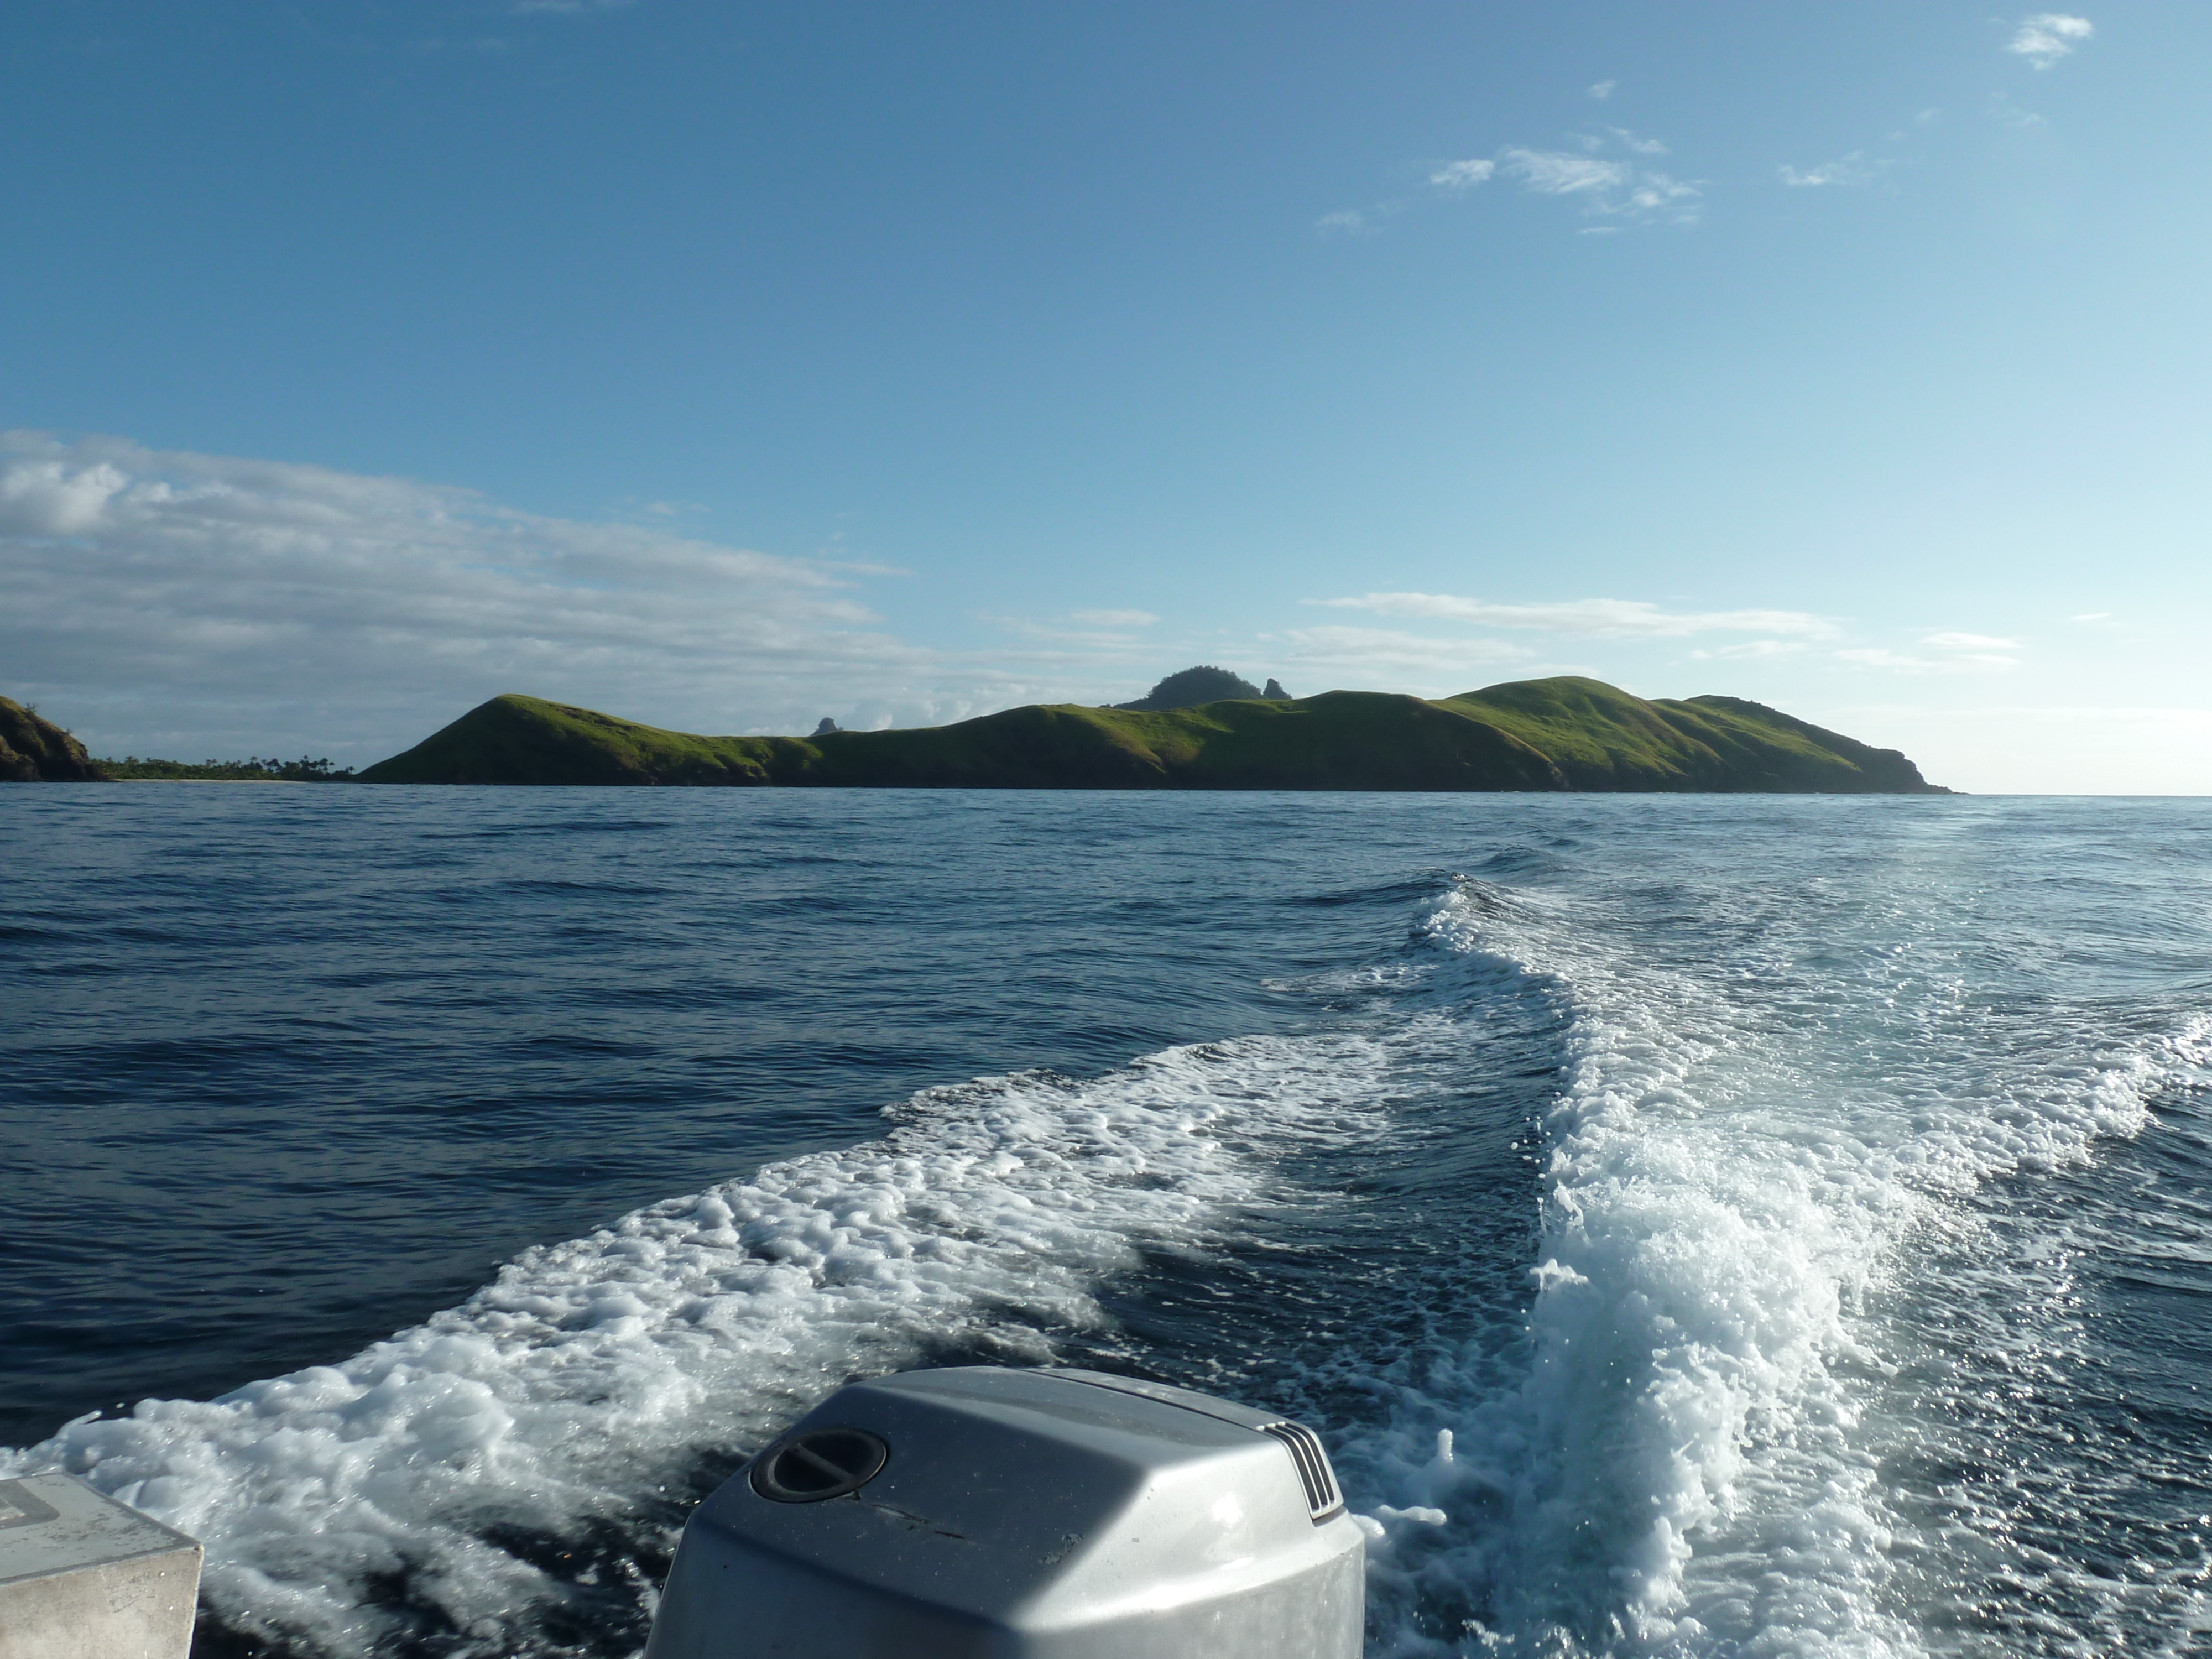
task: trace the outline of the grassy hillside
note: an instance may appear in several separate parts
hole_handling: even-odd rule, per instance
[[[1569,678],[1505,684],[1434,702],[1389,694],[1340,691],[1295,701],[1233,700],[1167,711],[1032,705],[943,727],[787,738],[703,737],[649,727],[580,708],[518,696],[496,697],[406,752],[364,770],[363,782],[868,787],[1419,790],[1629,790],[1930,793],[1911,762],[1750,702],[1723,697],[1650,702],[1593,680]]]
[[[795,739],[702,737],[651,727],[595,712],[523,696],[507,695],[489,701],[407,751],[362,771],[362,781],[481,784],[715,785],[769,784],[768,763],[780,746],[811,749]]]
[[[1713,696],[1649,702],[1591,678],[1563,678],[1504,684],[1441,701],[1439,704],[1495,726],[1546,753],[1573,789],[1923,793],[1929,789],[1916,767],[1897,750],[1881,750],[1747,700]]]

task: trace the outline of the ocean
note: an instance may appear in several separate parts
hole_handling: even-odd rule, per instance
[[[0,1352],[0,1474],[61,1466],[206,1541],[199,1659],[633,1656],[687,1510],[782,1424],[848,1376],[943,1363],[1079,1364],[1168,1380],[1284,1410],[1321,1431],[1369,1536],[1370,1655],[2152,1655],[2212,1645],[2212,801],[1862,798],[495,790],[137,784],[0,790],[10,880],[0,1139],[8,1194]]]

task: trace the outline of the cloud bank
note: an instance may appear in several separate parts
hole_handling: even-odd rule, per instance
[[[301,744],[347,760],[372,758],[416,740],[487,696],[522,690],[692,729],[802,730],[833,708],[845,721],[860,699],[883,719],[945,719],[1022,699],[1021,677],[920,649],[893,637],[854,592],[860,568],[722,546],[653,526],[560,520],[507,508],[464,489],[300,465],[149,450],[115,439],[61,442],[36,433],[0,434],[0,647],[16,694],[43,697],[99,751],[123,746],[185,758]]]
[[[804,732],[826,713],[847,726],[945,723],[1025,702],[1124,700],[1190,661],[1224,661],[1255,678],[1276,673],[1303,694],[1339,686],[1445,694],[1497,678],[1571,671],[1619,678],[1623,659],[1698,640],[1691,659],[1817,664],[1852,673],[1977,674],[2014,668],[2024,641],[1986,633],[1923,628],[1899,648],[1845,635],[1836,619],[1806,611],[1759,608],[1697,610],[1606,597],[1524,604],[1403,590],[1305,600],[1309,607],[1353,616],[1268,633],[1189,625],[1126,605],[1069,611],[1045,619],[990,618],[1006,641],[992,650],[938,651],[905,641],[861,597],[881,567],[775,556],[679,534],[645,507],[639,522],[586,522],[517,511],[466,489],[281,462],[149,450],[121,440],[0,434],[0,692],[40,702],[100,753],[199,757],[304,751],[357,764],[397,751],[499,692],[526,691],[684,730]]]

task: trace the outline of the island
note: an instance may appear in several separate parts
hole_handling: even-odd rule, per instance
[[[515,694],[492,698],[410,749],[360,772],[368,784],[717,786],[966,788],[1703,792],[1942,794],[1900,751],[1871,746],[1750,701],[1722,696],[1648,701],[1589,678],[1562,677],[1504,684],[1442,699],[1340,690],[1304,698],[1239,696],[1179,707],[1030,705],[943,726],[871,731],[823,729],[809,737],[702,736],[653,727],[580,708]]]

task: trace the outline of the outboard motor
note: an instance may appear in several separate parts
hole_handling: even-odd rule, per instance
[[[970,1367],[909,1372],[849,1385],[832,1395],[707,1499],[687,1524],[646,1652],[647,1659],[1357,1659],[1363,1636],[1364,1540],[1345,1509],[1326,1455],[1313,1432],[1280,1417],[1180,1389],[1085,1370]]]

